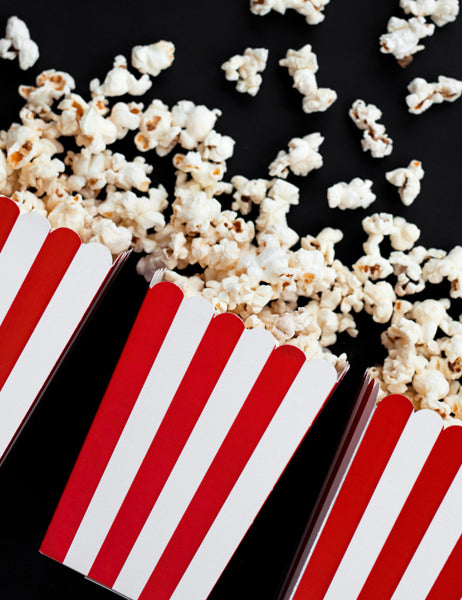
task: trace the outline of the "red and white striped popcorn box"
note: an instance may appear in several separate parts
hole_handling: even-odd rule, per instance
[[[216,316],[210,303],[201,297],[184,298],[181,290],[173,283],[161,282],[150,287],[42,545],[41,552],[129,599],[149,600],[205,600],[294,453],[340,379],[332,365],[324,360],[307,361],[302,351],[292,346],[277,347],[274,338],[262,329],[246,330],[241,319],[230,312]]]
[[[462,596],[462,578],[460,569],[462,555],[462,427],[455,425],[445,427],[442,419],[435,411],[426,410],[414,411],[411,402],[403,395],[388,396],[376,406],[377,384],[366,377],[323,493],[309,525],[281,595],[282,600],[460,600]]]
[[[101,243],[82,244],[77,234],[66,228],[59,228],[52,231],[48,219],[37,213],[20,214],[17,204],[5,197],[0,197],[0,462],[4,459],[51,377],[81,327],[88,317],[97,299],[110,282],[124,260],[123,255],[113,266],[110,252]]]

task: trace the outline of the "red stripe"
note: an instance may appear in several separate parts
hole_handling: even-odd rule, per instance
[[[461,465],[462,459],[462,427],[454,426],[443,430],[435,444],[384,546],[359,595],[357,600],[388,600],[393,594],[446,493]]]
[[[20,355],[62,279],[81,243],[77,234],[67,228],[60,228],[50,233],[45,240],[23,283],[0,326],[0,389],[3,387]]]
[[[108,587],[112,587],[184,446],[225,367],[244,329],[244,324],[240,318],[232,314],[223,314],[212,319],[174,397],[131,487],[89,573],[88,577]]]
[[[167,600],[172,594],[238,478],[269,424],[305,360],[303,354],[296,348],[287,345],[278,348],[272,352],[208,470],[141,594],[138,600]]]
[[[1,251],[15,222],[18,217],[20,212],[17,204],[5,196],[0,196],[0,251]]]
[[[351,416],[342,440],[339,445],[338,451],[317,502],[294,559],[280,595],[281,598],[285,598],[292,586],[301,561],[306,551],[306,546],[311,536],[326,502],[343,461],[347,452],[351,452],[350,447],[353,437],[357,430],[359,423],[367,407],[369,416],[375,408],[375,402],[374,406],[368,407],[371,394],[374,388],[374,379],[363,390],[359,392],[353,404],[353,411],[355,411]]]
[[[162,282],[149,289],[137,317],[93,423],[41,547],[41,552],[60,562],[64,559],[130,414],[183,298],[181,290],[175,284]]]
[[[294,596],[294,600],[321,600],[326,592],[385,468],[404,428],[413,410],[411,402],[405,396],[393,395],[384,399],[377,407],[367,429],[321,534]]]
[[[445,564],[433,586],[425,600],[460,600],[462,597],[462,579],[461,575],[462,553],[462,536],[461,536]]]

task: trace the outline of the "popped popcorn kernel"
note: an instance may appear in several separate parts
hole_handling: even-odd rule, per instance
[[[349,115],[357,127],[364,132],[361,144],[364,152],[369,151],[374,158],[381,158],[390,155],[393,149],[393,141],[386,133],[386,129],[384,125],[377,122],[382,116],[382,112],[374,104],[367,104],[362,100],[358,99],[353,104],[349,112]]]
[[[268,50],[264,48],[247,48],[242,56],[238,54],[233,56],[221,65],[221,69],[225,71],[225,78],[229,81],[236,81],[236,90],[241,93],[247,93],[253,97],[257,94],[263,80],[260,74],[265,70],[268,57]]]
[[[338,208],[342,210],[349,209],[366,208],[372,204],[376,198],[375,194],[371,190],[372,184],[372,180],[363,180],[360,178],[355,178],[348,183],[344,182],[340,182],[328,188],[327,193],[328,203],[330,208]]]
[[[323,161],[322,155],[318,151],[325,138],[318,132],[307,135],[302,138],[294,138],[288,142],[288,152],[281,150],[273,162],[269,165],[269,174],[274,177],[286,178],[291,170],[294,175],[305,176],[313,170],[321,168]]]
[[[24,21],[15,16],[13,16],[8,19],[6,27],[5,37],[0,40],[0,58],[13,60],[18,56],[19,65],[22,70],[26,70],[32,67],[37,61],[39,57],[39,49],[36,43],[30,38],[30,34],[27,26]]]
[[[413,159],[409,164],[407,168],[399,168],[386,173],[386,179],[393,185],[397,187],[402,203],[406,206],[410,206],[419,194],[421,187],[421,181],[424,175],[424,171],[421,162]]]

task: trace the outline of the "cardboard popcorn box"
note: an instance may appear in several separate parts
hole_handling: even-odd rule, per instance
[[[123,263],[125,255],[120,257],[113,266],[110,252],[99,243],[82,244],[77,234],[65,227],[52,230],[47,219],[38,213],[19,214],[19,207],[7,197],[0,197],[0,463],[4,459],[55,370],[91,312],[97,301]]]
[[[377,384],[366,378],[323,493],[309,525],[280,598],[287,600],[459,600],[462,596],[462,578],[460,572],[462,553],[462,427],[455,425],[445,427],[442,419],[436,412],[428,410],[414,411],[411,402],[402,395],[389,396],[376,405]]]
[[[277,347],[274,338],[263,329],[245,330],[242,320],[232,313],[215,316],[212,305],[202,298],[184,298],[180,289],[172,283],[160,282],[150,287],[42,545],[41,552],[127,598],[147,600],[205,600],[294,453],[340,379],[332,365],[324,360],[307,361],[302,351],[292,346]]]

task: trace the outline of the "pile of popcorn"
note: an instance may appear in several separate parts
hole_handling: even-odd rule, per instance
[[[158,269],[165,269],[164,279],[177,283],[188,296],[201,295],[212,302],[217,312],[231,311],[242,317],[247,328],[262,327],[271,332],[279,343],[295,344],[311,358],[325,357],[341,372],[347,361],[346,354],[336,355],[330,350],[341,333],[358,336],[355,314],[364,311],[376,322],[388,326],[381,339],[389,354],[383,365],[372,370],[381,383],[381,394],[403,392],[419,407],[435,408],[448,421],[462,418],[462,323],[449,317],[450,299],[411,302],[403,299],[423,291],[426,285],[449,281],[451,298],[462,298],[462,247],[447,252],[415,245],[421,233],[417,227],[403,218],[380,212],[366,217],[362,223],[366,235],[364,254],[351,266],[336,258],[336,246],[344,236],[340,230],[327,227],[316,235],[299,236],[287,223],[287,213],[299,200],[299,187],[285,180],[289,172],[303,176],[324,164],[319,150],[324,138],[318,131],[290,141],[269,166],[269,178],[249,179],[238,174],[226,179],[227,162],[234,152],[235,140],[214,129],[221,112],[183,99],[170,107],[157,98],[148,103],[110,100],[124,95],[141,96],[151,88],[153,78],[173,64],[175,47],[171,42],[163,41],[132,49],[130,70],[126,57],[118,55],[104,79],[91,81],[88,99],[76,93],[72,75],[50,69],[39,74],[34,85],[20,85],[19,92],[25,103],[16,122],[0,134],[0,193],[14,198],[22,212],[37,211],[48,217],[52,227],[71,227],[86,242],[98,241],[106,245],[114,255],[131,248],[142,254],[136,269],[149,280]],[[323,111],[336,97],[335,92],[316,87],[317,60],[309,45],[298,51],[290,50],[283,61],[307,100]],[[381,110],[358,99],[349,113],[363,133],[363,148],[376,157],[389,155],[393,145],[380,122]],[[153,169],[140,154],[131,161],[111,147],[130,133],[138,153],[154,150],[160,158],[171,154],[177,178],[170,197],[163,185],[153,186],[149,176]],[[354,179],[349,183],[339,182],[327,191],[329,206],[342,209],[366,208],[375,201],[371,180]],[[403,203],[408,205],[417,198],[424,173],[420,161],[414,160],[407,167],[388,172],[386,178],[397,187]],[[243,82],[240,91],[257,92],[261,81],[256,75],[255,52],[235,56],[225,69]],[[261,11],[283,5],[252,1],[253,9]],[[224,209],[219,199],[221,195],[232,196],[231,210]],[[387,238],[392,251],[382,256],[381,244]],[[74,150],[65,150],[66,139],[73,142]],[[262,67],[268,55],[259,53]]]

